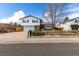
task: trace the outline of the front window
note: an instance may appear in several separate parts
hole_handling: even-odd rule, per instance
[[[23,23],[26,23],[25,19],[24,21],[23,19]]]
[[[75,20],[75,23],[79,23],[79,21],[77,20]]]
[[[77,20],[74,21],[77,23]]]
[[[25,23],[29,23],[29,19],[25,21],[27,22]]]
[[[23,20],[23,23],[29,23],[29,20]]]
[[[76,18],[75,21],[75,23],[79,23],[79,18]]]
[[[32,20],[32,23],[38,23],[38,20]]]

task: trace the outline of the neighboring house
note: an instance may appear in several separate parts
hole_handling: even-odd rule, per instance
[[[55,27],[56,31],[57,30],[63,31],[63,25],[62,24],[58,22]]]
[[[40,20],[43,20],[39,18],[31,15],[28,16],[24,17],[20,19],[22,23],[20,24],[23,26],[23,30],[26,32],[28,32],[29,30],[33,30],[32,31],[40,29],[40,23],[41,25]]]
[[[63,31],[73,31],[72,26],[71,28],[72,24],[74,27],[76,24],[77,26],[78,24],[78,29],[75,28],[76,31],[79,31],[79,21],[79,17],[75,18],[74,18],[69,21],[64,23],[63,25],[62,23],[63,27]]]
[[[52,25],[53,24],[49,23],[42,22],[41,27],[42,25],[42,29],[47,30],[52,29]]]
[[[49,29],[47,30],[52,29],[52,24],[50,23],[46,23],[45,25],[45,29]]]

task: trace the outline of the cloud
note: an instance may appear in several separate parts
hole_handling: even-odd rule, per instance
[[[43,15],[46,17],[48,17],[50,13],[48,12],[47,12]]]
[[[72,12],[70,13],[75,12],[79,11],[79,5],[78,7],[70,8],[69,8],[64,12]]]
[[[64,16],[67,16],[71,19],[77,17],[79,17],[79,4],[70,4],[69,6],[68,4],[68,9],[63,13],[67,15]]]
[[[49,17],[50,13],[51,12],[46,12],[44,15],[44,22],[49,23],[51,23],[51,18]]]
[[[79,17],[79,12],[75,13],[69,15],[67,16],[71,19],[78,17]]]
[[[12,16],[5,19],[0,19],[0,23],[9,23],[11,22],[16,23],[14,22],[20,23],[20,20],[19,19],[25,16],[24,12],[20,10],[15,12],[14,13]]]

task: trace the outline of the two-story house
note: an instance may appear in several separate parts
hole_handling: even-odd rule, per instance
[[[79,17],[75,17],[77,18],[74,18],[70,20],[69,21],[64,23],[63,26],[63,31],[73,31],[74,30],[79,31]],[[72,29],[72,27],[73,25],[74,29]]]
[[[24,17],[20,19],[21,21],[21,25],[23,26],[23,30],[26,32],[30,31],[29,30],[33,31],[40,28],[40,21],[41,19],[37,17],[30,15],[25,17]]]

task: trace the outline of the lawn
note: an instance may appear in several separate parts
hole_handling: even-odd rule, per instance
[[[73,35],[71,36],[78,35],[79,35],[79,32],[75,32],[65,31],[53,30],[40,30],[42,31],[38,31],[36,32],[41,32],[39,33],[44,32],[46,36],[47,35],[64,35],[68,36]]]

